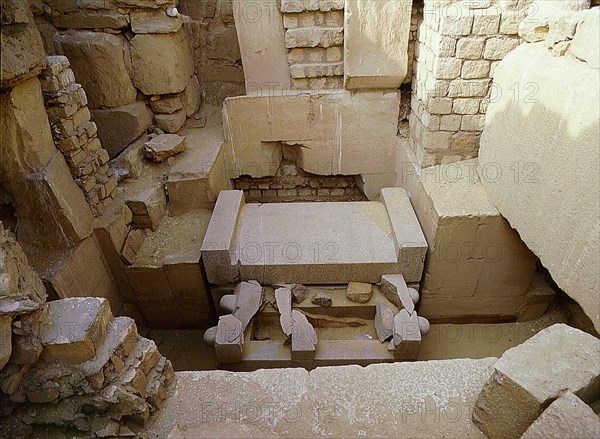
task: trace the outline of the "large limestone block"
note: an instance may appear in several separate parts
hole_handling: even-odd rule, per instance
[[[229,148],[228,167],[237,173],[259,177],[273,175],[279,167],[282,154],[280,142],[297,150],[297,164],[308,172],[322,175],[385,174],[395,173],[397,123],[399,108],[399,96],[397,92],[358,92],[336,91],[331,92],[304,92],[274,93],[269,96],[245,96],[226,99],[224,113],[225,137]]]
[[[273,0],[258,3],[251,0],[233,0],[234,15],[244,73],[247,95],[268,95],[275,90],[280,91],[290,89],[290,69],[287,58],[287,50],[285,46],[283,20],[277,1]]]
[[[524,439],[548,439],[577,438],[595,438],[600,437],[600,419],[588,405],[571,392],[567,392],[552,403],[525,432],[521,438]]]
[[[467,318],[474,321],[513,320],[517,318],[535,268],[535,258],[491,202],[477,175],[477,159],[420,169],[415,157],[406,145],[401,145],[400,182],[409,194],[414,209],[428,244],[428,248],[421,291],[420,315],[438,321],[452,321],[458,318]]]
[[[1,95],[0,111],[1,129],[2,134],[0,146],[0,180],[9,179],[16,176],[40,171],[57,151],[54,144],[39,80],[36,78],[32,78],[19,84],[10,91]]]
[[[89,32],[76,32],[68,33],[58,39],[65,54],[69,59],[77,80],[84,87],[88,100],[89,108],[118,107],[133,103],[136,99],[137,92],[130,78],[126,67],[124,55],[124,48],[126,41],[123,36],[91,31]]]
[[[130,50],[133,82],[145,95],[154,95],[177,93],[183,91],[189,83],[194,71],[194,66],[185,30],[181,28],[177,33],[157,34],[138,34],[130,42]]]
[[[151,126],[153,119],[153,113],[149,106],[143,101],[139,101],[127,105],[115,108],[103,110],[92,110],[91,115],[98,128],[98,136],[102,143],[103,148],[107,150],[111,158],[115,157],[131,143],[139,137]]]
[[[600,363],[597,361],[600,355],[600,341],[591,335],[563,324],[557,324],[543,330],[522,344],[506,351],[494,366],[494,372],[483,388],[473,410],[473,421],[490,438],[519,438],[550,403],[568,389],[587,403],[594,401],[600,396]]]
[[[580,15],[584,18],[577,26],[576,32],[571,43],[570,49],[570,53],[580,59],[588,63],[589,67],[596,69],[600,69],[600,56],[598,48],[600,45],[600,32],[598,32],[600,25],[600,7],[596,7]]]
[[[400,87],[407,73],[409,60],[408,55],[408,46],[411,18],[412,0],[385,0],[381,1],[361,0],[346,0],[345,4],[344,43],[344,68],[345,88],[350,89],[362,89],[366,88],[375,89],[396,89]]]
[[[503,93],[489,105],[479,153],[479,172],[483,186],[494,204],[528,246],[540,259],[560,288],[577,301],[594,324],[596,330],[600,330],[600,219],[597,212],[600,201],[600,160],[599,99],[600,79],[598,71],[571,57],[553,57],[546,49],[544,43],[522,45],[500,62],[493,76],[497,89],[506,90],[516,82],[520,84],[535,84],[535,90],[527,88],[518,100],[508,93]]]
[[[110,307],[105,298],[69,298],[46,303],[41,319],[40,337],[43,348],[41,358],[49,362],[55,361],[69,363],[79,363],[91,359],[96,353],[96,343],[101,340],[105,333],[107,324],[112,316]]]
[[[0,90],[10,88],[27,78],[35,76],[46,66],[46,55],[40,34],[35,24],[27,2],[23,0],[15,0],[2,3],[1,42],[2,49],[0,75]]]
[[[46,167],[41,171],[10,179],[5,182],[6,189],[11,194],[18,219],[18,235],[19,241],[28,242],[36,246],[47,249],[66,248],[72,247],[91,234],[93,229],[93,215],[83,193],[72,178],[69,168],[62,154],[57,150]]]

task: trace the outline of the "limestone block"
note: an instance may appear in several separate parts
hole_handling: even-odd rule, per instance
[[[292,333],[292,325],[293,325],[291,313],[292,309],[292,291],[288,288],[277,288],[275,291],[275,296],[278,310],[280,314],[280,321],[281,327],[283,331],[286,336],[290,336]]]
[[[214,346],[216,352],[218,363],[234,363],[242,361],[242,353],[244,338],[244,329],[242,323],[230,313],[229,315],[221,316],[218,323]]]
[[[98,130],[98,137],[101,141],[103,148],[107,150],[111,158],[115,157],[129,145],[139,137],[151,126],[153,118],[153,113],[147,104],[143,101],[140,101],[120,107],[103,110],[91,110],[92,120],[97,124]]]
[[[411,315],[414,313],[415,306],[410,293],[403,276],[401,275],[384,275],[381,279],[381,291],[384,296],[397,307],[404,309]]]
[[[156,95],[176,93],[183,91],[189,83],[194,71],[193,61],[184,28],[177,32],[166,34],[138,34],[130,42],[130,52],[133,84],[147,95]]]
[[[181,94],[176,94],[174,95],[161,96],[160,99],[150,100],[150,105],[153,112],[163,114],[171,114],[183,108],[184,107]]]
[[[126,264],[130,265],[134,263],[138,253],[142,247],[146,236],[144,229],[132,229],[128,234],[123,245],[121,252],[121,257]]]
[[[600,69],[600,56],[597,49],[600,44],[600,38],[597,31],[600,26],[600,8],[596,7],[584,13],[580,13],[580,17],[583,17],[581,22],[577,25],[577,29],[570,46],[570,53],[576,57],[588,63],[589,66],[595,69]]]
[[[356,282],[350,282],[347,287],[346,296],[349,300],[360,303],[364,303],[368,302],[371,298],[372,294],[372,285],[368,283]]]
[[[394,328],[392,342],[394,346],[394,358],[398,360],[416,360],[420,349],[421,339],[421,332],[418,317],[416,311],[411,314],[405,309],[401,309],[399,313],[394,316]]]
[[[13,87],[20,82],[26,79],[37,75],[46,65],[46,56],[41,37],[26,2],[16,2],[12,5],[19,5],[12,13],[4,12],[10,6],[3,4],[3,10],[1,36],[2,44],[2,59],[0,71],[0,89],[4,90]],[[12,15],[11,19],[8,15]]]
[[[344,9],[344,2],[341,0],[324,0],[310,1],[288,0],[283,0],[281,3],[281,11],[285,13],[290,13],[308,11],[320,11],[324,12]]]
[[[134,227],[141,228],[149,228],[155,231],[165,215],[167,204],[167,200],[164,188],[161,183],[139,193],[126,197],[125,203],[130,209],[133,216],[132,223]]]
[[[169,0],[116,0],[115,2],[118,7],[131,8],[144,8],[153,9],[173,7],[176,6],[176,2]]]
[[[243,67],[247,95],[268,95],[272,92],[289,89],[290,83],[290,71],[287,59],[287,52],[284,40],[284,33],[283,20],[277,2],[273,0],[259,3],[248,0],[234,0],[233,5],[237,34]],[[249,19],[248,15],[251,11],[255,19]]]
[[[401,271],[406,278],[413,279],[420,279],[422,275],[426,252],[427,252],[427,242],[424,236],[408,196],[405,190],[401,188],[382,188],[380,200],[385,205],[391,222],[394,240],[398,256],[398,260],[401,265]]]
[[[298,149],[298,165],[308,172],[324,175],[391,174],[395,172],[394,166],[396,150],[393,140],[396,136],[399,107],[399,96],[397,92],[368,91],[352,93],[345,91],[325,92],[292,92],[267,96],[226,98],[225,103],[224,118],[225,136],[228,147],[228,167],[237,173],[258,177],[273,175],[279,167],[281,156],[279,141]],[[313,108],[321,108],[317,113]]]
[[[361,89],[368,88],[383,89],[388,88],[395,89],[400,87],[406,75],[409,61],[408,56],[408,42],[410,30],[412,0],[407,0],[400,2],[394,1],[347,0],[345,4],[344,43],[344,75],[345,89]]]
[[[52,24],[58,28],[71,29],[120,29],[128,27],[129,24],[126,15],[121,14],[117,11],[103,10],[94,11],[86,10],[85,12],[79,11],[75,13],[56,15],[52,17]]]
[[[63,51],[70,61],[78,82],[82,84],[86,92],[89,107],[93,109],[104,107],[118,107],[133,103],[136,99],[137,94],[126,68],[124,53],[125,38],[119,35],[87,31],[83,32],[68,33],[58,37]]]
[[[540,318],[544,313],[555,296],[555,292],[541,273],[536,272],[532,278],[525,297],[525,300],[520,311],[519,321],[527,321]]]
[[[239,277],[239,273],[236,266],[232,266],[232,257],[235,245],[234,236],[239,213],[244,203],[244,198],[243,191],[222,191],[219,195],[207,230],[201,247],[202,259],[207,273],[208,281],[214,284],[224,284],[236,282]]]
[[[204,316],[210,316],[212,313],[212,307],[208,302],[205,286],[205,280],[201,270],[199,247],[196,250],[184,253],[172,253],[165,256],[164,261],[164,270],[170,285],[173,296],[185,303],[186,302],[192,302],[201,312],[194,327],[202,326],[206,327],[208,319]]]
[[[181,129],[185,122],[186,118],[186,113],[184,109],[183,109],[170,114],[156,114],[154,118],[157,127],[167,133],[173,133],[177,132]]]
[[[197,112],[200,107],[202,99],[202,90],[197,76],[193,75],[188,85],[183,92],[182,97],[183,107],[187,116],[190,117]]]
[[[473,421],[490,438],[519,438],[550,403],[564,391],[569,390],[586,402],[592,402],[600,396],[600,364],[596,361],[600,352],[600,341],[587,333],[563,324],[556,324],[541,331],[522,344],[506,351],[494,366],[494,372],[482,389],[473,411]]]
[[[376,303],[375,326],[376,330],[379,341],[383,343],[393,335],[394,331],[394,313],[391,307],[381,301]]]
[[[10,91],[1,95],[0,114],[1,121],[2,141],[0,145],[0,155],[2,159],[0,163],[0,169],[3,179],[9,179],[16,176],[40,171],[44,168],[56,152],[46,112],[40,83],[37,78],[32,78],[19,84]]]
[[[544,411],[527,429],[521,438],[526,439],[556,439],[569,437],[586,438],[600,437],[600,419],[589,406],[571,392],[566,392],[549,405]]]
[[[333,27],[329,28],[321,27],[308,27],[306,28],[288,29],[285,34],[285,45],[288,49],[295,48],[306,48],[319,47],[326,48],[343,44],[344,40],[344,27]]]
[[[499,60],[505,57],[508,53],[514,49],[520,44],[520,40],[518,38],[504,37],[494,37],[486,40],[485,44],[485,48],[483,53],[483,57],[488,60]]]
[[[130,18],[131,26],[132,31],[136,34],[157,34],[177,32],[181,27],[183,22],[181,16],[179,15],[172,17],[168,15],[165,10],[162,9],[158,10],[131,10],[129,14]]]
[[[68,298],[47,303],[42,314],[40,328],[40,337],[43,348],[41,358],[48,362],[57,361],[61,363],[79,363],[91,359],[96,353],[95,345],[104,335],[106,326],[112,315],[108,301],[102,298]]]
[[[312,303],[321,307],[331,307],[332,305],[332,301],[331,297],[327,294],[323,292],[318,292],[313,295],[311,302]]]
[[[535,99],[521,99],[517,101],[503,94],[497,102],[490,102],[486,116],[486,124],[482,135],[478,171],[483,185],[491,201],[518,232],[521,238],[540,259],[560,288],[579,303],[596,328],[600,331],[600,279],[596,268],[599,264],[600,244],[600,224],[596,214],[600,198],[600,190],[596,183],[599,178],[600,156],[597,146],[600,135],[597,122],[598,118],[600,80],[595,69],[570,57],[553,57],[541,43],[523,45],[512,52],[496,68],[494,79],[496,85],[504,89],[518,80],[521,84],[536,84]],[[500,128],[507,123],[512,124],[509,133]],[[562,110],[568,107],[574,110],[565,115]],[[526,208],[515,208],[521,203],[526,203]],[[541,145],[553,145],[551,149]]]
[[[292,348],[291,356],[292,360],[307,360],[314,359],[316,345],[318,341],[316,332],[313,326],[308,321],[305,315],[299,311],[294,309],[291,313],[292,319]]]
[[[185,149],[185,137],[173,134],[162,134],[144,143],[144,156],[158,163],[162,162],[168,158],[184,151]]]

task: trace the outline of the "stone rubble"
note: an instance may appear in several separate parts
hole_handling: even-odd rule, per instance
[[[293,324],[291,313],[292,309],[292,291],[287,288],[277,288],[275,291],[275,296],[278,310],[280,314],[280,321],[281,327],[283,331],[286,336],[290,336],[292,332],[292,328]]]
[[[331,307],[332,305],[332,301],[331,297],[327,294],[323,292],[318,292],[313,295],[313,296],[311,300],[312,303],[323,307]]]
[[[83,192],[88,203],[96,215],[101,215],[116,196],[117,180],[108,165],[109,155],[102,145],[97,135],[97,125],[90,120],[90,112],[87,106],[87,96],[81,85],[75,82],[75,78],[68,59],[64,56],[48,56],[47,61],[47,67],[41,72],[40,77],[47,110],[55,145],[63,154],[75,180]]]
[[[241,361],[242,359],[244,336],[244,327],[242,322],[232,314],[220,316],[216,331],[214,346],[217,357],[218,363],[236,363]]]
[[[314,358],[317,342],[317,335],[315,329],[308,321],[306,316],[299,311],[294,309],[291,313],[292,321],[291,354],[292,360],[309,360]]]
[[[353,302],[364,303],[368,302],[371,298],[372,294],[372,285],[367,283],[355,282],[350,282],[347,288],[346,297]]]
[[[168,158],[185,151],[185,136],[181,136],[172,134],[160,134],[144,144],[144,154],[146,158],[158,163],[162,162]]]
[[[378,338],[381,343],[387,340],[393,335],[394,331],[394,313],[391,307],[379,300],[376,305],[375,326]]]
[[[398,307],[406,309],[412,315],[415,309],[415,305],[418,300],[418,292],[412,288],[408,288],[402,275],[384,275],[381,279],[381,292],[388,300]]]

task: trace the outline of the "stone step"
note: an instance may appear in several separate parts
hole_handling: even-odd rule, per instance
[[[206,126],[199,128],[193,127],[195,120],[190,120],[178,134],[186,137],[186,149],[174,158],[166,183],[169,200],[169,210],[172,215],[180,215],[191,210],[205,208],[212,208],[220,191],[229,188],[230,184],[225,162],[225,154],[223,146],[223,132],[221,108],[205,105],[201,112],[201,116],[206,118]]]
[[[291,283],[312,284],[342,284],[351,281],[375,283],[385,274],[403,274],[407,282],[418,282],[421,277],[427,244],[405,191],[400,188],[389,188],[382,191],[382,201],[310,203],[245,204],[242,191],[223,191],[219,196],[202,247],[202,254],[209,282],[219,285],[254,279],[263,284]]]

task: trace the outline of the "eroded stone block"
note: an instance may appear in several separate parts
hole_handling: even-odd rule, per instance
[[[173,134],[162,134],[154,138],[144,144],[144,155],[155,162],[162,162],[168,158],[177,154],[185,150],[185,137]]]
[[[235,363],[242,361],[242,355],[244,336],[244,328],[242,322],[231,314],[219,317],[219,321],[217,328],[214,345],[217,357],[218,363]]]
[[[317,334],[313,327],[308,321],[305,315],[297,310],[292,310],[292,352],[291,354],[292,360],[305,360],[314,359],[317,341]]]

